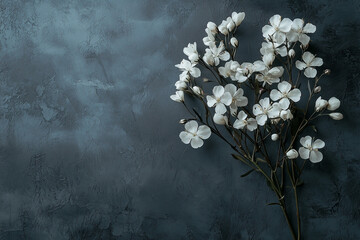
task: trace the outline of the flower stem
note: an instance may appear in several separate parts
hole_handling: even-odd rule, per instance
[[[298,233],[297,240],[300,240],[301,238],[300,218],[300,213],[299,208],[298,197],[296,185],[294,187],[294,192],[296,207],[297,223],[297,231]]]
[[[281,208],[282,210],[288,225],[291,232],[292,238],[295,240],[300,239],[296,237],[296,235],[293,227],[291,223],[283,200],[279,200],[281,204]],[[298,234],[298,237],[301,235],[299,234]]]

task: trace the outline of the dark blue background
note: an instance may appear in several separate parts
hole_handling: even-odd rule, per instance
[[[170,100],[179,72],[173,67],[183,58],[182,49],[188,42],[201,41],[207,21],[220,22],[234,11],[245,11],[247,15],[240,29],[242,35],[240,61],[260,59],[261,27],[276,13],[289,18],[304,18],[317,26],[317,32],[312,37],[312,45],[333,73],[322,82],[324,99],[336,95],[342,102],[341,110],[346,118],[338,123],[325,117],[319,125],[317,137],[325,140],[324,159],[320,164],[308,165],[304,177],[305,185],[300,191],[304,239],[360,239],[360,198],[359,123],[360,15],[360,2],[356,0],[283,0],[279,1],[257,0],[192,1],[188,0],[70,1],[39,1],[0,0],[0,6],[0,205],[0,239],[33,239],[37,240],[62,239],[227,239],[289,239],[290,235],[280,209],[275,206],[264,206],[275,200],[261,176],[253,174],[245,178],[238,177],[247,170],[229,156],[230,149],[221,146],[215,136],[205,143],[203,148],[196,150],[182,144],[178,136],[183,127],[177,121],[187,115],[183,108]]]

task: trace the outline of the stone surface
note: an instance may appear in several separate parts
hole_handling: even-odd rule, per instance
[[[336,96],[343,102],[341,109],[345,118],[338,123],[325,118],[317,136],[326,141],[325,158],[320,164],[307,166],[301,197],[304,239],[360,239],[360,193],[359,103],[360,35],[360,2],[356,0],[279,0],[206,1],[124,0],[116,1],[0,0],[0,7],[0,193],[0,239],[33,239],[37,240],[60,239],[209,239],[289,239],[290,235],[280,210],[275,206],[264,206],[274,200],[262,178],[255,174],[240,178],[246,169],[229,156],[230,148],[218,147],[219,141],[214,138],[206,142],[203,148],[196,150],[182,144],[178,137],[182,127],[177,121],[187,115],[184,109],[169,99],[179,72],[173,67],[183,58],[182,49],[188,42],[201,41],[207,21],[219,22],[233,11],[245,11],[247,15],[240,31],[245,37],[240,40],[241,60],[257,60],[260,56],[261,28],[275,12],[290,18],[304,18],[318,27],[311,44],[333,74],[322,83],[325,98]]]

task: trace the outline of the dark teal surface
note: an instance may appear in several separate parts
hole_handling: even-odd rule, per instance
[[[259,59],[262,38],[261,27],[276,13],[289,18],[303,18],[317,26],[317,33],[312,35],[312,45],[318,55],[324,59],[324,66],[333,72],[322,84],[324,99],[335,95],[343,102],[340,110],[344,115],[344,121],[335,121],[325,118],[319,123],[317,136],[325,141],[324,159],[319,165],[308,164],[304,178],[305,185],[300,191],[304,239],[360,239],[360,149],[359,144],[360,92],[360,0],[284,0],[278,1],[258,0],[234,1],[144,0],[118,1],[0,0],[0,236],[0,240],[123,239],[184,240],[291,239],[280,209],[275,206],[264,206],[275,200],[262,177],[255,174],[239,178],[247,170],[229,156],[230,149],[220,145],[220,141],[213,137],[198,151],[181,143],[178,134],[183,128],[177,120],[187,116],[184,108],[170,100],[179,72],[174,66],[183,58],[182,49],[189,42],[200,42],[205,35],[204,28],[209,20],[219,23],[234,11],[246,11],[246,17],[240,28],[240,61]]]

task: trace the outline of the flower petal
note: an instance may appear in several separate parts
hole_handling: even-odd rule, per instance
[[[291,85],[291,84],[286,81],[283,81],[278,84],[278,89],[283,93],[288,93],[290,90],[292,86]]]
[[[284,18],[281,22],[279,26],[279,30],[285,33],[289,32],[291,28],[292,24],[292,21],[288,18]]]
[[[221,100],[220,98],[221,102],[227,106],[229,106],[232,102],[232,96],[229,92],[225,92],[221,98]]]
[[[191,140],[191,146],[195,149],[199,148],[199,147],[203,146],[203,142],[204,143],[202,139],[200,137],[196,136]]]
[[[207,101],[207,105],[210,107],[212,107],[217,103],[216,99],[211,96],[206,96]]]
[[[335,97],[332,97],[328,100],[328,104],[327,109],[331,111],[333,111],[339,108],[340,106],[340,100]]]
[[[303,19],[302,19],[297,18],[293,20],[292,25],[292,29],[296,31],[296,32],[300,32],[302,29],[304,25],[304,23]]]
[[[243,111],[240,111],[237,116],[238,119],[241,120],[245,120],[247,118],[247,114]]]
[[[274,101],[276,101],[280,99],[281,97],[282,99],[282,95],[281,92],[276,89],[272,89],[274,90],[271,90],[270,94],[270,98]]]
[[[250,131],[255,131],[253,130],[257,129],[257,121],[253,118],[249,118],[247,121],[247,129]]]
[[[307,64],[310,64],[313,60],[315,57],[313,54],[307,51],[308,52],[305,52],[302,56],[303,61]]]
[[[185,127],[186,130],[190,133],[196,134],[196,133],[198,129],[198,123],[194,120],[190,120],[192,121],[187,122],[184,127]]]
[[[309,147],[310,147],[312,142],[312,138],[309,136],[305,136],[307,137],[302,137],[300,140],[300,142],[303,146],[308,148]]]
[[[297,60],[295,64],[297,69],[302,70],[306,68],[307,66],[305,63],[298,60]]]
[[[295,88],[296,89],[291,90],[287,95],[289,99],[290,98],[293,102],[298,102],[300,100],[301,96],[301,92],[300,90]]]
[[[257,116],[261,114],[263,114],[262,108],[259,104],[255,104],[253,107],[253,113],[256,117]]]
[[[303,29],[303,32],[306,33],[314,33],[316,30],[316,26],[310,23],[307,23]]]
[[[314,141],[312,145],[312,148],[315,149],[320,149],[324,147],[325,147],[325,142],[319,139],[318,139]]]
[[[290,105],[290,101],[286,98],[284,98],[280,100],[279,103],[280,108],[284,110],[288,109],[289,105]]]
[[[310,37],[308,35],[301,33],[299,35],[299,39],[300,43],[304,46],[307,46],[308,45],[310,41]]]
[[[316,163],[321,162],[323,158],[323,154],[321,152],[317,151],[311,151],[310,156],[310,160],[312,163]]]
[[[223,86],[215,86],[213,89],[213,93],[216,98],[220,98],[224,93],[224,91],[225,91]]]
[[[185,131],[182,131],[179,135],[180,138],[183,143],[188,144],[189,144],[191,140],[193,137],[193,135]]]
[[[218,103],[215,108],[215,112],[218,114],[224,114],[227,110],[224,104],[222,103]]]
[[[262,126],[265,125],[265,124],[267,120],[267,115],[258,115],[257,117],[256,115],[256,120],[258,124],[258,125]]]
[[[233,125],[234,128],[237,129],[243,129],[244,128],[246,124],[245,124],[244,120],[236,120]]]
[[[307,67],[304,72],[304,75],[308,78],[314,78],[316,76],[317,72],[317,71],[316,69],[311,67]]]
[[[197,136],[198,136],[203,139],[204,139],[204,140],[209,138],[211,135],[211,131],[209,127],[205,125],[203,125],[199,127],[197,132]]]
[[[274,27],[279,27],[281,20],[281,16],[277,14],[273,16],[272,16],[269,21],[270,21],[270,24]]]
[[[323,61],[322,58],[317,57],[315,58],[314,58],[310,65],[311,66],[322,66],[323,65]]]
[[[299,152],[301,158],[304,159],[308,159],[310,155],[310,150],[306,148],[302,147],[300,147],[298,152]]]
[[[192,76],[196,78],[200,77],[201,73],[200,69],[195,67],[194,67],[190,69],[190,73]]]
[[[265,25],[262,29],[263,37],[265,38],[269,38],[269,36],[273,36],[272,35],[275,31],[275,30],[272,26],[268,25]]]
[[[228,61],[230,59],[230,55],[227,51],[223,51],[223,52],[219,54],[219,58],[223,61]]]
[[[232,95],[230,96],[234,96],[237,90],[236,86],[233,84],[227,84],[224,89],[226,91],[224,92],[228,92]]]

